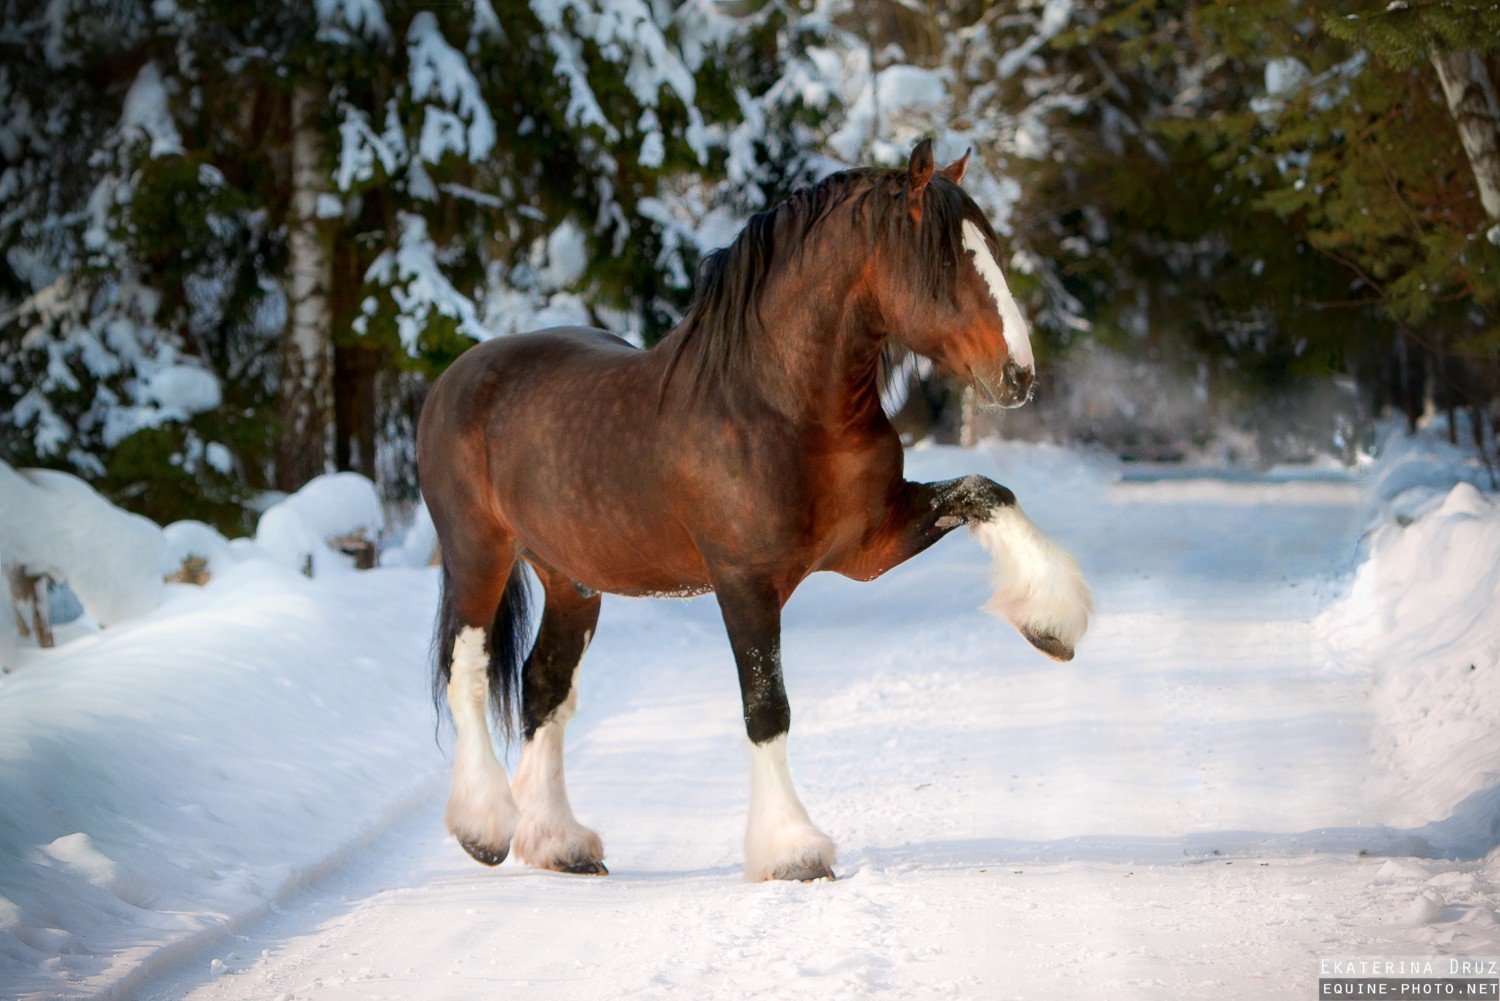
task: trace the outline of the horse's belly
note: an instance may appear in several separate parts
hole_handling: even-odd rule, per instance
[[[702,593],[710,588],[707,567],[692,540],[670,512],[674,494],[664,487],[652,489],[649,476],[639,475],[633,479],[613,476],[589,462],[572,472],[520,477],[501,506],[524,553],[541,565],[595,591],[639,595]]]
[[[712,590],[702,558],[687,540],[675,541],[668,532],[646,538],[611,532],[608,526],[569,537],[527,531],[523,525],[516,532],[525,554],[541,565],[595,591],[633,596],[688,597]]]

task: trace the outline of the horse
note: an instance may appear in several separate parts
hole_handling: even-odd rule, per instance
[[[745,853],[747,879],[834,879],[835,847],[812,820],[794,788],[786,754],[790,720],[780,641],[782,608],[802,580],[820,570],[867,582],[918,554],[961,525],[970,526],[995,559],[998,588],[989,606],[1049,657],[1068,661],[1087,626],[1092,598],[1077,563],[1026,519],[1012,491],[978,474],[931,484],[904,480],[902,445],[879,401],[883,353],[893,341],[961,378],[988,404],[1017,407],[1031,396],[1035,367],[1026,324],[996,260],[1000,239],[961,184],[969,154],[939,171],[929,138],[916,146],[905,169],[855,169],[832,175],[752,218],[732,243],[703,259],[693,299],[679,324],[648,350],[601,330],[565,326],[483,342],[462,353],[431,386],[418,426],[419,478],[441,553],[441,596],[435,634],[434,705],[447,701],[456,732],[445,826],[474,860],[496,866],[512,851],[529,866],[575,874],[607,874],[601,837],[577,821],[567,798],[563,768],[564,731],[576,708],[580,662],[597,626],[603,596],[716,596],[737,668],[752,765]],[[495,754],[486,707],[507,743],[519,721],[523,746],[512,785]],[[531,640],[527,565],[536,573],[544,603]]]

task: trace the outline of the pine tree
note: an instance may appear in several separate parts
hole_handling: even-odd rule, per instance
[[[808,173],[790,134],[815,114],[782,84],[791,31],[786,7],[771,5],[733,22],[704,4],[678,8],[632,0],[473,0],[435,8],[393,0],[180,1],[170,4],[59,0],[44,19],[27,4],[8,0],[5,39],[46,38],[47,76],[20,74],[21,52],[7,52],[0,85],[8,119],[0,129],[0,242],[7,263],[0,292],[7,337],[0,349],[0,415],[15,463],[58,465],[106,482],[115,497],[162,520],[192,512],[233,528],[249,490],[293,487],[333,464],[378,476],[389,497],[412,492],[411,426],[424,381],[477,339],[559,322],[605,323],[646,342],[670,326],[689,292],[697,255],[722,240],[733,219]]]

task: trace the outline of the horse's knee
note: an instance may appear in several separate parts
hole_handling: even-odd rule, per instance
[[[983,475],[973,474],[957,481],[950,496],[958,509],[957,513],[970,523],[988,520],[1001,509],[1015,506],[1017,502],[1015,494],[1008,488]]]

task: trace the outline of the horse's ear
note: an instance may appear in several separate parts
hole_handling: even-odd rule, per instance
[[[973,147],[969,147],[962,157],[943,168],[939,173],[955,184],[961,183],[965,173],[967,162]]]
[[[911,155],[908,168],[909,180],[909,196],[914,203],[921,197],[935,170],[935,163],[933,153],[933,139],[924,137],[917,145]]]

